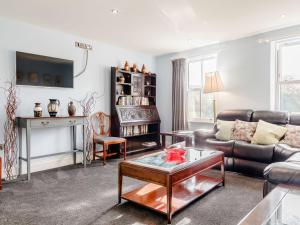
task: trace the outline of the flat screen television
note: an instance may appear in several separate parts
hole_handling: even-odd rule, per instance
[[[73,88],[73,61],[71,60],[62,59],[32,54],[20,52],[16,52],[16,84],[19,85],[42,86],[47,87],[54,87]]]

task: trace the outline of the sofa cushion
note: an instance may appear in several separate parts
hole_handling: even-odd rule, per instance
[[[298,148],[294,148],[288,145],[284,144],[276,144],[274,150],[273,162],[281,162],[287,160],[289,157],[298,152],[300,152],[300,149]]]
[[[257,176],[262,177],[263,175],[264,170],[268,165],[269,164],[257,162],[249,160],[241,159],[234,158],[234,171],[246,174],[253,176]]]
[[[236,120],[234,126],[233,132],[231,138],[231,139],[236,140],[246,141],[250,142],[255,132],[257,124],[256,122],[247,122],[239,120]]]
[[[208,148],[213,149],[215,149],[224,152],[224,156],[228,157],[232,157],[234,142],[233,140],[227,141],[222,141],[215,139],[208,139],[206,140],[207,146]]]
[[[277,144],[282,137],[283,137],[287,130],[287,128],[281,126],[266,122],[262,120],[259,120],[255,133],[251,141],[252,144],[260,144],[264,145]]]
[[[300,126],[290,125],[288,124],[286,125],[287,131],[284,138],[281,142],[287,144],[291,146],[300,148]]]
[[[275,124],[279,124],[284,125],[288,123],[288,113],[286,112],[274,111],[270,111],[264,110],[266,111],[254,111],[252,117],[252,121],[254,122],[258,122],[259,120],[263,120],[267,122]]]
[[[237,119],[245,121],[250,121],[253,111],[254,110],[248,109],[244,110],[227,110],[219,113],[218,112],[217,119],[229,121],[235,121]]]
[[[236,141],[234,145],[234,147],[233,154],[234,158],[238,158],[243,159],[250,160],[258,162],[267,163],[271,163],[273,158],[274,145],[257,145],[242,141]]]
[[[217,120],[217,123],[216,123],[218,131],[217,131],[216,135],[216,139],[224,141],[229,141],[233,132],[234,124],[235,126],[235,121],[231,121]]]
[[[281,184],[300,185],[300,163],[295,162],[291,163],[285,162],[276,162],[278,163],[273,163],[267,166],[264,171],[264,175],[265,179],[274,184]]]

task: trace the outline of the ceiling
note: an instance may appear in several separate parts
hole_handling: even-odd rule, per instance
[[[7,17],[37,25],[79,35],[84,37],[109,43],[117,46],[150,54],[157,55],[189,49],[221,41],[230,40],[261,32],[296,24],[300,24],[300,0],[105,0],[28,0],[24,1],[16,0],[0,0],[0,16]],[[119,14],[112,14],[111,9],[119,9]]]

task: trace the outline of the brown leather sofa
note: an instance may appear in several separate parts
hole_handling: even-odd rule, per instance
[[[196,147],[215,149],[225,152],[225,162],[226,170],[247,174],[252,176],[265,177],[266,181],[265,190],[266,194],[274,185],[281,183],[300,185],[300,148],[293,148],[285,144],[269,145],[257,145],[242,141],[237,141],[233,140],[227,141],[221,141],[216,139],[215,136],[217,130],[216,126],[211,130],[198,130],[194,132]],[[285,112],[271,111],[255,111],[248,109],[250,110],[233,110],[221,112],[217,115],[217,119],[231,121],[238,120],[258,122],[261,118],[261,120],[280,125],[292,124],[295,125],[300,125],[300,114],[289,114]],[[296,160],[299,164],[295,167],[295,162]]]

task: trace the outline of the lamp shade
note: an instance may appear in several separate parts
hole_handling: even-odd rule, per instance
[[[223,84],[222,82],[218,71],[214,71],[216,72],[206,73],[205,76],[205,80],[203,92],[206,93],[210,93],[222,91],[224,88]]]

